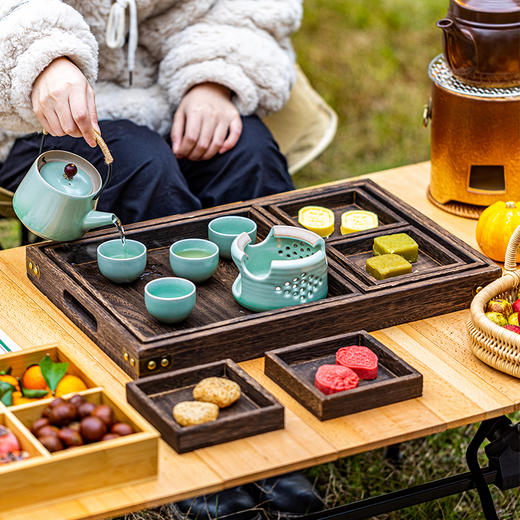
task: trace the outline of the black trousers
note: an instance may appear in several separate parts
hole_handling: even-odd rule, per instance
[[[114,157],[112,182],[99,199],[98,210],[114,212],[125,224],[268,195],[295,189],[287,170],[287,163],[267,127],[255,116],[242,117],[243,127],[242,135],[234,148],[223,154],[206,161],[177,160],[165,138],[146,127],[137,125],[128,120],[106,121],[99,122],[103,137]],[[6,160],[0,167],[0,186],[14,191],[38,155],[41,134],[32,134],[16,140]],[[100,147],[90,148],[82,138],[58,137],[46,136],[45,149],[59,149],[76,153],[91,162],[105,179],[106,169]]]

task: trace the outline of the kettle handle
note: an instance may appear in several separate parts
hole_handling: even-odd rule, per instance
[[[107,166],[107,178],[98,192],[93,198],[94,201],[99,197],[103,190],[107,187],[110,182],[112,175],[112,168],[113,158],[105,142],[101,136],[100,132],[93,130],[94,135],[96,141],[102,152],[104,156],[105,162]],[[49,133],[44,129],[42,133],[42,136],[40,144],[39,155],[42,155],[46,135]]]

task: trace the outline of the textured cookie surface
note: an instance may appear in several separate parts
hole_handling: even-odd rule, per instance
[[[206,423],[217,419],[219,412],[219,408],[214,404],[206,402],[190,401],[183,401],[175,405],[173,409],[173,418],[182,426],[187,426]]]
[[[237,383],[225,378],[217,377],[210,377],[202,380],[196,385],[193,391],[193,397],[198,401],[213,403],[219,407],[222,408],[229,406],[235,402],[240,398],[240,387]]]

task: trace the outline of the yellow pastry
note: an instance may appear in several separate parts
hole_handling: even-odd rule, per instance
[[[341,216],[341,234],[345,235],[346,234],[372,229],[378,227],[378,215],[372,212],[364,210],[354,210],[345,212]]]
[[[301,208],[298,213],[298,222],[304,227],[317,234],[322,237],[329,237],[334,231],[334,227],[335,219],[334,214],[330,209],[318,206],[306,206]]]

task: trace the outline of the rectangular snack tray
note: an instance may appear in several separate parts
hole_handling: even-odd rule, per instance
[[[127,226],[127,237],[143,242],[148,248],[148,264],[142,277],[132,284],[118,285],[103,278],[96,266],[96,248],[101,242],[115,237],[115,230],[98,230],[75,242],[38,244],[27,248],[26,257],[28,278],[106,353],[133,378],[200,364],[200,359],[210,362],[229,357],[236,362],[261,356],[271,349],[357,329],[373,330],[466,308],[471,301],[475,290],[500,276],[500,268],[481,254],[447,232],[420,213],[368,180],[358,180],[337,185],[281,194],[240,204],[215,208]],[[335,211],[341,212],[352,203],[354,192],[360,208],[381,211],[381,227],[362,233],[333,237],[327,241],[329,293],[324,300],[255,314],[241,307],[233,298],[230,289],[239,271],[231,260],[220,260],[218,270],[208,282],[197,285],[197,302],[193,313],[183,322],[173,325],[160,324],[146,313],[143,297],[144,285],[154,278],[171,275],[167,249],[173,242],[183,238],[207,238],[207,225],[213,218],[223,215],[238,215],[252,218],[258,225],[258,242],[264,239],[272,225],[288,223],[273,212],[275,207],[294,202],[295,206],[334,203]],[[356,255],[349,257],[349,244],[365,244],[376,233],[389,234],[403,229],[409,229],[422,239],[424,268],[420,276],[406,275],[397,280],[376,282],[356,265]]]
[[[359,285],[364,292],[379,290],[383,288],[406,284],[443,275],[447,273],[463,271],[480,265],[479,260],[466,252],[461,250],[452,252],[451,244],[441,236],[432,234],[431,230],[410,225],[395,229],[390,232],[376,229],[360,237],[354,237],[338,240],[329,246],[328,253],[342,267],[347,271],[351,272],[354,285]],[[418,260],[412,263],[412,269],[411,273],[379,280],[370,275],[366,269],[366,260],[374,255],[373,250],[374,238],[394,233],[405,233],[418,243]]]
[[[11,429],[30,456],[24,460],[0,465],[0,511],[13,508],[18,504],[26,506],[66,496],[101,488],[153,478],[157,472],[159,434],[134,411],[125,412],[81,369],[56,345],[47,345],[0,356],[0,370],[4,370],[11,366],[15,375],[19,375],[28,366],[39,361],[48,353],[54,361],[69,362],[68,373],[79,376],[87,383],[88,389],[79,393],[88,401],[97,404],[109,404],[114,411],[116,419],[131,424],[136,433],[113,440],[89,444],[51,453],[42,445],[30,431],[30,427],[53,398],[41,399],[31,403],[7,407],[0,403],[0,423]]]
[[[298,213],[300,208],[309,205],[326,207],[334,213],[335,221],[334,232],[326,240],[330,242],[347,237],[362,236],[372,231],[368,230],[342,235],[340,230],[341,222],[341,215],[347,211],[358,210],[370,211],[378,215],[379,225],[377,230],[386,231],[407,223],[405,219],[397,214],[393,210],[373,197],[369,191],[364,188],[365,184],[358,181],[350,182],[350,187],[339,191],[326,192],[312,196],[312,202],[306,195],[300,194],[287,200],[268,205],[270,212],[284,223],[295,226],[301,226],[298,221]]]
[[[234,362],[228,359],[168,373],[151,376],[127,384],[126,388],[128,401],[161,432],[163,439],[173,448],[180,453],[245,437],[284,428],[284,410],[282,405]],[[198,382],[207,377],[224,377],[236,382],[240,386],[241,395],[238,401],[226,408],[221,408],[217,420],[202,424],[182,427],[173,419],[172,408],[181,401],[193,401],[193,389]]]
[[[335,336],[273,350],[265,354],[265,374],[322,421],[420,396],[422,395],[422,375],[364,330],[352,333]],[[357,388],[329,395],[324,394],[314,386],[314,377],[319,366],[327,364],[336,364],[336,352],[339,348],[353,345],[362,345],[371,349],[378,357],[378,377],[373,380],[361,380]]]

